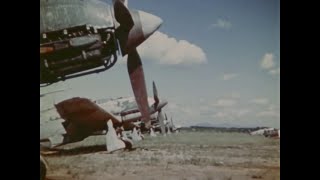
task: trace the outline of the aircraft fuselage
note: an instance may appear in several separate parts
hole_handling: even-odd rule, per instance
[[[117,55],[118,45],[115,36],[115,25],[112,12],[112,7],[107,3],[96,0],[57,0],[53,1],[41,0],[40,3],[40,84],[45,85],[64,80],[89,74],[96,73],[107,70],[115,64],[117,60]]]

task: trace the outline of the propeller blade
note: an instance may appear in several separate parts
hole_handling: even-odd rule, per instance
[[[149,110],[149,106],[147,96],[148,98],[146,87],[144,73],[141,60],[139,55],[136,49],[131,51],[128,55],[128,59],[127,66],[131,84],[134,94],[138,107],[139,111],[140,111],[142,116],[142,120],[145,124],[145,126],[148,130],[151,126],[151,124]]]
[[[116,30],[116,36],[119,41],[122,57],[134,50],[142,43],[148,38],[160,27],[162,23],[162,19],[156,16],[142,11],[132,10],[129,11],[121,1],[117,0],[114,4],[114,9],[115,19],[121,24]]]
[[[128,31],[134,26],[134,22],[132,17],[128,9],[124,3],[120,0],[115,0],[113,5],[115,18],[122,28]]]
[[[113,0],[114,15],[116,20],[120,25],[116,30],[116,36],[119,41],[121,52],[123,56],[128,55],[127,66],[131,84],[137,104],[142,116],[142,120],[145,124],[145,128],[149,129],[151,125],[149,110],[148,98],[145,82],[144,74],[141,60],[136,48],[158,29],[162,23],[162,19],[154,15],[141,11],[131,10],[130,12],[127,6],[127,0]]]
[[[163,111],[159,111],[158,114],[158,118],[160,125],[162,135],[163,134],[165,134],[165,130],[164,119],[162,112]]]
[[[154,101],[155,101],[154,106],[156,110],[158,104],[159,104],[158,92],[154,81],[153,82],[153,87]]]
[[[174,126],[173,121],[171,116],[171,124],[173,128]]]
[[[126,6],[124,7],[128,7],[128,1],[126,0],[113,0],[113,5],[115,2],[116,1],[120,1]]]
[[[134,21],[129,10],[128,9],[123,3],[121,0],[114,0],[113,9],[114,7],[114,14],[116,21],[121,25],[116,29],[115,34],[116,36],[119,41],[121,51],[123,56],[127,53],[126,46],[127,42],[128,42],[130,30],[134,27]]]

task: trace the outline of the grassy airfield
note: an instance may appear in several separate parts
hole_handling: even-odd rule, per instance
[[[85,141],[64,146],[59,153],[45,156],[49,164],[48,179],[55,180],[61,179],[88,180],[138,180],[142,179],[147,180],[206,180],[236,180],[253,179],[276,180],[280,179],[280,140],[266,138],[262,136],[250,136],[249,134],[241,133],[218,132],[209,130],[197,131],[183,131],[178,134],[172,134],[164,137],[160,135],[154,138],[146,136],[144,140],[134,144],[135,149],[131,151],[125,151],[121,150],[110,154],[105,151],[105,136],[98,136],[87,138]]]

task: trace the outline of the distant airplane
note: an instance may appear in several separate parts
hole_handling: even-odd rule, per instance
[[[170,119],[170,122],[167,121],[167,129],[171,131],[172,132],[179,132],[181,128],[180,126],[176,126],[173,122],[172,116]],[[167,117],[166,118],[167,120]]]
[[[124,122],[135,122],[140,121],[140,123],[142,118],[142,114],[140,111],[137,106],[137,104],[133,99],[129,97],[130,98],[118,98],[114,100],[104,101],[106,102],[101,102],[100,100],[96,100],[96,103],[103,108],[108,111],[116,104],[116,110],[118,107],[118,111],[114,110],[113,109],[113,114],[118,117]],[[153,95],[154,93],[153,103],[152,103],[151,99],[148,100],[150,105],[151,104],[152,104],[149,108],[149,112],[150,116],[152,116],[151,120],[151,124],[153,129],[160,127],[161,129],[161,133],[165,133],[165,120],[162,111],[162,109],[169,103],[165,100],[160,100],[158,96],[158,92],[154,81],[153,83]],[[145,129],[144,127],[144,123],[142,123],[142,131],[149,131],[149,129]],[[154,117],[155,113],[158,113],[157,117]]]
[[[272,128],[264,128],[262,129],[257,130],[249,133],[251,134],[249,135],[262,135],[266,137],[280,138],[280,129]]]

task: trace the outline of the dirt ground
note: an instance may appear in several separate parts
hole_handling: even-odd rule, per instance
[[[105,151],[105,137],[101,136],[91,137],[82,142],[64,146],[57,154],[45,155],[49,167],[47,179],[56,180],[60,179],[71,180],[142,180],[233,180],[255,179],[272,180],[276,180],[280,179],[280,139],[270,139],[260,136],[252,136],[242,133],[223,133],[208,131],[182,132],[178,134],[172,134],[165,137],[159,135],[155,138],[147,137],[142,141],[135,143],[135,149],[131,151],[125,151],[121,150],[110,154]]]

